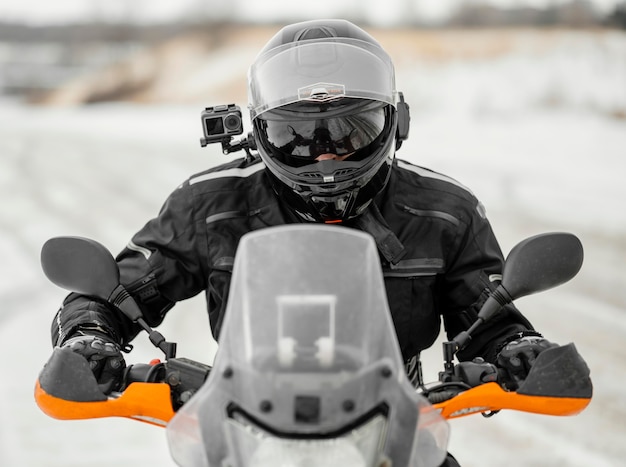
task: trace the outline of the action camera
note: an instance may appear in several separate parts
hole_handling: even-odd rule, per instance
[[[212,107],[207,107],[201,114],[201,119],[204,135],[200,140],[202,148],[208,144],[218,142],[230,141],[232,136],[243,134],[242,114],[239,106],[232,104],[227,105],[220,105]]]

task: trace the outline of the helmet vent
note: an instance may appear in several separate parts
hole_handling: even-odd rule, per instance
[[[345,176],[353,173],[357,171],[359,169],[352,168],[348,168],[350,169],[345,169],[337,171],[334,173],[335,177]]]
[[[323,177],[322,174],[315,172],[305,172],[307,173],[298,174],[302,177],[314,179],[320,179]]]
[[[334,178],[346,176],[351,174],[359,170],[355,168],[346,168],[346,169],[335,171],[333,174]],[[302,177],[313,179],[323,179],[324,175],[319,172],[306,172],[299,174]]]
[[[325,38],[338,37],[337,32],[333,28],[325,26],[318,26],[314,27],[309,27],[297,32],[295,35],[294,40],[295,42],[300,41],[314,39],[320,39]]]

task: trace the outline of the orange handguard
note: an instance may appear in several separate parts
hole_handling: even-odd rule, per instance
[[[105,401],[83,402],[69,401],[48,394],[41,386],[38,379],[35,388],[35,399],[37,404],[42,411],[51,417],[59,419],[85,419],[109,417],[125,417],[164,427],[174,415],[170,397],[170,387],[164,383],[132,383],[118,398],[109,398]]]
[[[57,347],[39,375],[35,385],[35,401],[42,411],[53,418],[62,419],[84,419],[108,417],[126,417],[161,426],[165,426],[174,415],[169,385],[162,383],[133,382],[121,393],[108,396],[102,393],[86,360],[69,349]]]
[[[445,419],[450,419],[477,413],[493,412],[503,409],[508,409],[541,414],[566,416],[567,415],[574,415],[582,411],[590,402],[591,398],[557,397],[551,397],[521,394],[506,391],[496,383],[492,382],[481,385],[468,390],[446,401],[434,405]]]

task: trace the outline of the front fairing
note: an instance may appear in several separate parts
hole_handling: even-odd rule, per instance
[[[292,225],[267,229],[249,234],[242,239],[235,263],[229,301],[214,367],[207,382],[177,414],[166,428],[172,454],[178,465],[210,466],[323,465],[332,451],[347,456],[342,465],[377,466],[389,459],[394,466],[437,466],[443,461],[447,439],[447,425],[424,399],[416,394],[406,377],[387,303],[375,242],[367,234],[347,228],[316,225]]]

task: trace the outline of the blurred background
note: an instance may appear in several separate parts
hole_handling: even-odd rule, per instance
[[[123,419],[62,422],[48,418],[35,406],[32,395],[35,378],[51,352],[49,325],[65,293],[46,281],[38,262],[43,241],[58,234],[94,237],[116,253],[145,222],[156,215],[166,196],[191,174],[231,159],[215,145],[200,149],[200,112],[207,106],[237,102],[246,113],[246,70],[264,43],[286,23],[333,16],[352,20],[376,37],[391,55],[397,67],[397,83],[411,108],[411,135],[397,156],[451,176],[470,188],[483,202],[505,253],[524,237],[546,231],[570,231],[582,238],[586,257],[582,271],[570,284],[517,303],[545,337],[560,343],[574,342],[591,367],[596,393],[588,410],[570,419],[510,412],[488,419],[476,416],[452,422],[450,448],[464,466],[623,466],[626,405],[622,392],[625,371],[626,241],[626,53],[626,2],[619,0],[322,0],[306,3],[287,0],[177,0],[58,0],[49,4],[36,0],[0,3],[0,340],[8,355],[2,361],[0,444],[0,466],[68,466],[125,464],[172,466],[163,429]],[[179,342],[179,355],[210,362],[215,349],[201,296],[176,306],[160,329],[169,339]],[[127,362],[142,362],[160,355],[139,335]],[[426,379],[436,379],[441,363],[438,343],[425,357]]]

